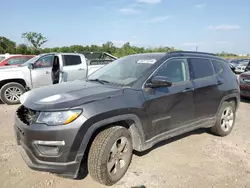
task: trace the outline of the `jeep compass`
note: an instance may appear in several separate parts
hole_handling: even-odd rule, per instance
[[[235,123],[236,111],[239,105],[240,93],[238,81],[235,74],[231,70],[226,60],[220,58],[213,54],[198,52],[183,52],[157,53],[147,53],[131,55],[118,59],[98,70],[85,79],[54,85],[32,90],[22,95],[20,99],[21,103],[15,114],[15,135],[22,156],[29,167],[35,170],[51,172],[73,178],[77,177],[84,160],[92,178],[102,184],[112,185],[119,181],[125,174],[131,162],[133,149],[140,152],[147,150],[157,143],[166,139],[200,128],[208,128],[215,134],[219,136],[227,136],[232,130]]]

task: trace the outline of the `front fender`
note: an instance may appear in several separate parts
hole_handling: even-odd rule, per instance
[[[133,144],[134,149],[140,151],[142,151],[145,143],[145,135],[143,131],[142,125],[140,120],[136,115],[132,114],[124,114],[126,115],[121,115],[104,119],[95,123],[91,125],[83,125],[83,129],[78,132],[77,137],[80,138],[82,134],[82,132],[86,132],[80,144],[77,154],[77,156],[84,156],[87,147],[92,137],[97,130],[109,124],[111,124],[120,121],[131,120],[135,123],[131,125],[129,129],[131,133]],[[73,158],[68,160],[70,161],[74,159]]]

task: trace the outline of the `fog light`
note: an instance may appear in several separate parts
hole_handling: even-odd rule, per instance
[[[65,145],[65,142],[63,141],[33,141],[33,144],[36,150],[43,155],[47,155],[56,156],[60,154],[60,148]]]

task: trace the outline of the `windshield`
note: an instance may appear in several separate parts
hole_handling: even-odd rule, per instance
[[[30,64],[31,63],[33,63],[37,61],[40,57],[40,55],[38,55],[30,59],[21,65],[22,66],[26,66]]]
[[[121,86],[130,86],[142,76],[144,72],[150,68],[156,61],[162,58],[165,54],[166,53],[156,53],[152,54],[140,54],[128,56],[119,59],[114,61],[107,65],[99,69],[88,77],[87,80],[90,81],[102,81],[102,83],[108,83]]]

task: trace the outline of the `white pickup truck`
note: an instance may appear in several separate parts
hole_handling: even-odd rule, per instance
[[[43,54],[36,56],[20,66],[16,67],[0,68],[0,98],[4,103],[9,104],[19,104],[19,97],[25,92],[32,89],[50,85],[53,83],[51,73],[52,67],[55,63],[55,58],[60,66],[60,74],[66,75],[63,81],[60,75],[60,82],[71,81],[79,79],[83,79],[106,64],[108,62],[100,62],[91,64],[89,60],[85,58],[84,54],[74,53],[50,53],[46,54]]]

